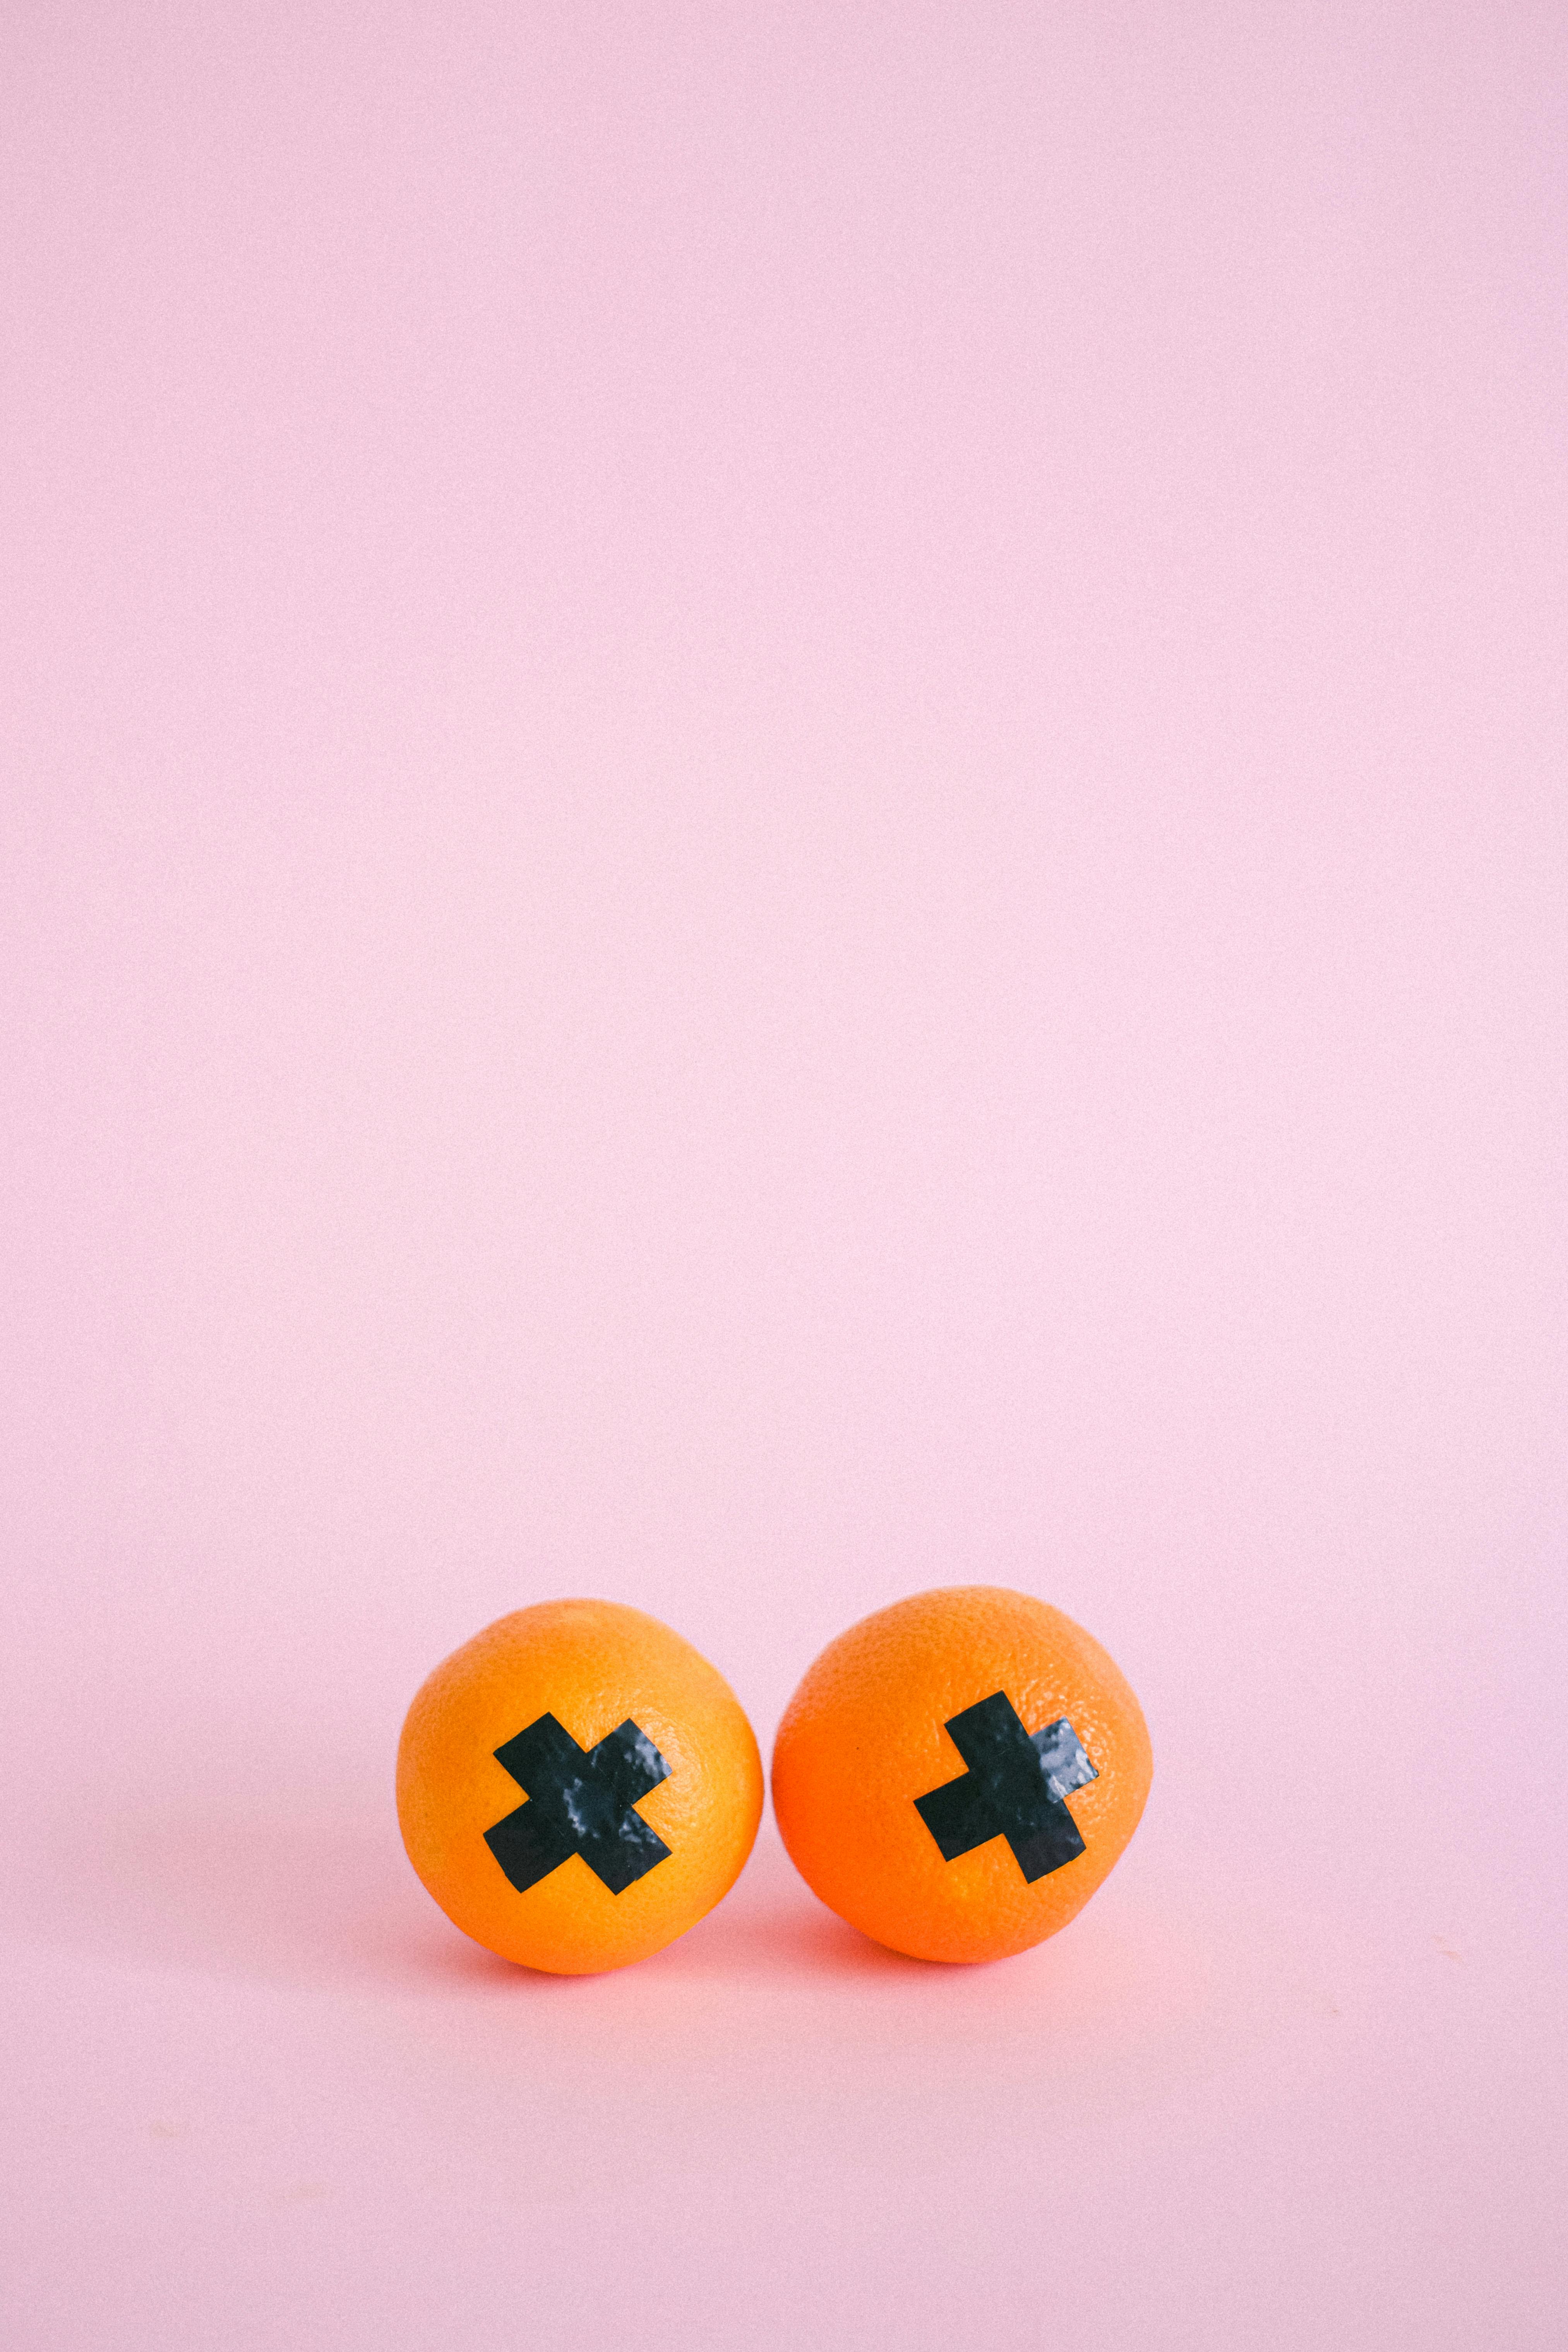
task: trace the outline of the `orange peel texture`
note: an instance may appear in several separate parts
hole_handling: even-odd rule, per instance
[[[555,1974],[616,1969],[662,1948],[697,1922],[728,1892],[749,1857],[760,1820],[763,1777],[752,1728],[726,1681],[682,1636],[642,1612],[606,1601],[561,1600],[522,1609],[491,1624],[436,1667],[412,1701],[398,1748],[396,1787],[399,1824],[412,1865],[443,1912],[471,1938],[509,1959]]]
[[[1107,1876],[1138,1825],[1152,1780],[1152,1749],[1141,1707],[1128,1683],[1100,1644],[1061,1612],[1020,1591],[969,1585],[919,1593],[858,1622],[823,1650],[796,1689],[777,1732],[771,1775],[774,1811],[787,1851],[813,1891],[840,1916],[888,1948],[922,1959],[972,1963],[1022,1952],[1068,1925]]]

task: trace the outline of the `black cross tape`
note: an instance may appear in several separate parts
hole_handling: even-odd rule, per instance
[[[1026,1882],[1035,1882],[1080,1855],[1086,1847],[1064,1798],[1099,1777],[1070,1723],[1063,1717],[1030,1736],[1005,1694],[998,1691],[947,1721],[945,1728],[969,1769],[963,1775],[913,1801],[946,1862],[951,1862],[999,1835],[1005,1837]]]
[[[551,1713],[546,1713],[495,1751],[496,1758],[527,1794],[528,1801],[483,1833],[492,1853],[514,1889],[523,1894],[574,1854],[581,1854],[610,1893],[618,1895],[668,1856],[670,1850],[634,1809],[637,1801],[669,1776],[669,1768],[647,1735],[629,1718],[585,1752]]]

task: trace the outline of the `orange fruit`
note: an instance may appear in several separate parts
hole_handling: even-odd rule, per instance
[[[639,1611],[605,1601],[563,1599],[522,1609],[489,1626],[436,1668],[413,1699],[399,1743],[396,1788],[400,1828],[414,1869],[449,1919],[489,1950],[538,1969],[570,1974],[613,1969],[652,1954],[689,1928],[728,1893],[751,1852],[762,1811],[763,1771],[753,1731],[724,1678],[674,1631]]]
[[[1104,1649],[1061,1612],[1019,1591],[973,1585],[921,1592],[873,1614],[845,1632],[817,1657],[794,1695],[776,1735],[772,1780],[774,1812],[788,1852],[810,1886],[837,1914],[884,1946],[922,1959],[973,1963],[1028,1949],[1072,1920],[1110,1870],[1136,1828],[1150,1788],[1152,1753],[1135,1695]]]

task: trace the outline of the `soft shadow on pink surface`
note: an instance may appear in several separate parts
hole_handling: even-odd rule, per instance
[[[33,1931],[105,1958],[306,1986],[411,1993],[556,1990],[572,1982],[515,1966],[487,1952],[447,1921],[416,1881],[390,1822],[154,1813],[105,1820],[96,1828],[63,1827],[51,1848],[37,1847],[12,1881],[15,1909]],[[862,1979],[928,1975],[925,1966],[883,1949],[836,1918],[813,1898],[778,1851],[763,1847],[725,1900],[689,1933],[641,1968],[710,1978],[756,1969]]]
[[[39,1841],[11,1875],[13,1913],[33,1932],[103,1958],[293,1985],[412,1994],[550,1993],[577,1983],[515,1966],[487,1952],[447,1921],[416,1880],[391,1822],[372,1817],[276,1819],[154,1811],[60,1825],[53,1841]],[[921,1971],[921,1965],[884,1951],[824,1911],[777,1852],[758,1853],[724,1904],[647,1968],[711,1977],[757,1968],[858,1976]]]
[[[34,1850],[16,1888],[16,1907],[32,1931],[107,1958],[295,1985],[404,1990],[474,1990],[516,1973],[448,1927],[416,1885],[392,1828],[357,1820],[277,1820],[153,1811],[62,1831],[51,1851]]]
[[[769,1824],[731,1894],[682,1938],[635,1969],[602,1978],[560,1979],[517,1967],[485,1951],[447,1921],[415,1880],[391,1822],[364,1818],[268,1819],[155,1811],[62,1827],[55,1841],[37,1844],[11,1876],[12,1916],[31,1935],[113,1962],[315,1990],[435,1999],[557,2001],[611,1985],[618,2007],[635,1979],[639,2007],[664,2001],[684,2014],[688,1992],[710,1994],[724,1987],[844,1993],[858,2010],[867,1996],[888,2003],[892,2017],[956,2001],[974,2021],[1039,1994],[1046,1980],[1079,2012],[1139,1996],[1138,1979],[1170,1972],[1182,1936],[1173,1927],[1162,1952],[1150,1952],[1150,1919],[1108,1904],[1094,1928],[1082,1924],[1041,1949],[988,1968],[950,1968],[906,1958],[871,1941],[821,1906],[795,1874]],[[1178,1973],[1191,1987],[1191,1951]]]

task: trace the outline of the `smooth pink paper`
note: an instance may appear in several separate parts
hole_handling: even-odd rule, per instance
[[[1342,6],[19,5],[1,33],[4,332],[0,1005],[5,1052],[3,1751],[4,2336],[16,2352],[408,2352],[485,2346],[1026,2352],[1554,2352],[1563,2340],[1565,1244],[1568,19],[1551,5]],[[845,1623],[909,1590],[962,1580],[1026,1586],[1088,1623],[1142,1696],[1158,1759],[1147,1820],[1108,1888],[1059,1940],[992,1971],[932,1970],[879,1953],[816,1906],[765,1831],[736,1894],[681,1945],[625,1976],[561,1984],[495,1965],[445,1926],[405,1867],[389,1800],[400,1715],[430,1664],[502,1610],[559,1592],[609,1593],[666,1616],[728,1673],[766,1742],[797,1674]]]

